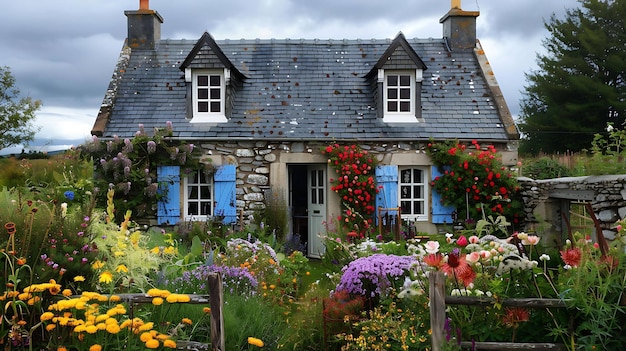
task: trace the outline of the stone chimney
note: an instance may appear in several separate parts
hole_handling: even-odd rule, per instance
[[[128,44],[131,49],[154,49],[155,45],[161,38],[161,25],[163,22],[163,18],[155,11],[149,9],[149,0],[140,0],[140,5],[138,10],[134,11],[125,11],[124,13],[127,17],[128,28],[127,41]]]
[[[461,9],[461,0],[451,0],[451,8],[448,13],[441,18],[439,22],[443,24],[443,37],[446,39],[451,51],[455,51],[470,50],[476,48],[476,18],[481,14],[477,11],[465,11]]]

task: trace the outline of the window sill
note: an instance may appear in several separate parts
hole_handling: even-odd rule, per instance
[[[228,120],[225,115],[219,115],[217,114],[215,115],[197,116],[190,120],[190,123],[194,124],[199,123],[224,123],[228,122]]]
[[[396,114],[392,115],[385,115],[383,118],[383,122],[386,123],[419,123],[418,119],[412,114]]]

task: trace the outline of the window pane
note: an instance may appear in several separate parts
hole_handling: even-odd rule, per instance
[[[208,76],[204,75],[200,75],[198,76],[197,77],[197,85],[200,86],[208,86]]]
[[[401,214],[411,214],[411,202],[409,201],[401,201],[400,208],[401,206]]]
[[[387,110],[390,112],[397,112],[398,110],[398,106],[397,102],[393,101],[388,101],[387,105]]]
[[[208,99],[208,89],[203,88],[201,89],[197,89],[198,95],[198,99]]]
[[[198,102],[198,112],[208,112],[208,102]]]
[[[196,186],[189,186],[188,189],[188,198],[191,199],[198,199],[198,190]]]
[[[423,198],[422,191],[422,186],[418,185],[414,185],[413,188],[413,198]]]
[[[400,102],[400,112],[410,112],[410,102]]]
[[[414,204],[414,213],[412,214],[424,214],[423,207],[423,202],[421,201],[415,201]]]
[[[317,204],[317,193],[316,189],[313,189],[312,187],[311,192],[311,203],[313,204]]]
[[[390,86],[397,86],[398,84],[398,76],[390,75],[388,76],[387,77],[387,85]]]
[[[200,187],[200,195],[202,199],[210,199],[211,197],[211,190],[209,186],[205,185],[201,186]]]
[[[397,89],[391,88],[392,89],[387,89],[387,98],[390,99],[397,99],[398,97],[398,93]]]
[[[321,188],[324,185],[323,172],[324,171],[318,171],[318,183]]]
[[[318,196],[319,200],[318,204],[320,205],[324,204],[324,197],[323,190],[324,189],[320,188],[318,190]]]
[[[406,170],[401,170],[400,175],[401,173],[400,179],[402,183],[410,183],[411,181],[411,170],[409,169],[404,169]]]
[[[210,86],[219,86],[221,85],[220,80],[220,76],[218,75],[214,75],[210,76]]]
[[[197,202],[189,202],[188,205],[188,209],[187,211],[188,215],[197,215],[199,214],[198,210],[198,206]]]
[[[211,99],[215,99],[219,100],[221,96],[220,91],[222,90],[218,88],[213,88],[209,90],[211,91],[210,97]]]
[[[317,179],[315,171],[311,171],[310,177],[311,179],[311,186],[313,187],[317,186]]]
[[[403,88],[401,89],[400,90],[400,99],[410,99],[411,97],[411,90],[407,88]]]
[[[418,169],[415,169],[413,170],[414,182],[419,183],[423,183],[423,174],[422,170]]]
[[[209,112],[215,112],[213,113],[221,112],[221,104],[218,100],[218,102],[211,102],[211,111]]]
[[[205,172],[201,171],[195,173],[199,176],[197,178],[199,179],[198,183],[201,184],[208,184],[209,182],[208,178]]]
[[[403,199],[406,199],[411,198],[411,190],[410,186],[402,186],[400,191],[402,200]]]
[[[208,202],[204,201],[200,203],[201,210],[200,213],[202,215],[207,216],[211,215],[210,211],[211,207],[210,202]]]
[[[409,75],[401,75],[400,78],[400,86],[410,86],[411,84],[411,80]]]

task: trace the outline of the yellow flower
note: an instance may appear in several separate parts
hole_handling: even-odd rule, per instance
[[[66,297],[71,296],[72,294],[72,293],[71,289],[65,289],[62,291],[62,295]]]
[[[204,307],[203,310],[204,313],[209,314],[211,313],[211,311],[210,307]]]
[[[113,253],[115,257],[120,257],[125,255],[126,254],[122,251],[116,251]]]
[[[140,340],[145,343],[153,338],[150,332],[144,332],[140,334]]]
[[[163,298],[159,297],[156,297],[152,299],[152,304],[156,306],[158,306],[162,304],[163,304],[164,301]]]
[[[120,273],[121,272],[128,273],[128,269],[125,265],[121,264],[122,265],[118,265],[116,269],[116,272]]]
[[[248,337],[248,344],[253,345],[259,347],[264,347],[264,342],[260,339],[252,337]]]
[[[59,346],[58,348],[57,346],[57,351],[67,351],[67,348],[63,346]]]
[[[151,253],[156,255],[159,254],[160,250],[160,249],[158,246],[153,248],[150,251]]]
[[[55,329],[56,328],[56,324],[48,324],[47,326],[46,324],[46,329],[47,331],[51,331]]]
[[[50,320],[54,317],[54,314],[51,312],[43,312],[45,313],[41,314],[40,319],[41,321],[45,321]]]
[[[173,246],[169,246],[165,248],[163,252],[166,255],[175,255],[177,252],[176,248],[173,247]]]
[[[175,349],[177,346],[175,341],[168,339],[166,340],[164,340],[163,345],[165,348],[170,348]]]
[[[112,295],[109,297],[109,301],[112,302],[117,302],[121,301],[121,297],[118,295]]]
[[[83,282],[85,281],[85,277],[80,275],[73,277],[74,282]],[[96,262],[100,262],[98,261],[96,261],[92,267],[96,269],[98,269],[95,266]],[[100,268],[99,266],[98,268]]]
[[[106,329],[107,332],[111,334],[116,334],[120,332],[121,330],[120,326],[118,324],[114,323],[109,323],[111,324],[107,324]]]
[[[150,349],[155,349],[159,347],[160,346],[160,342],[156,339],[151,339],[146,342],[145,341],[145,346]]]
[[[92,345],[89,349],[89,351],[100,351],[102,350],[102,346],[98,344],[96,344]]]
[[[108,284],[112,282],[113,277],[111,273],[107,271],[104,272],[99,275],[99,282],[103,283]]]
[[[92,263],[92,268],[95,269],[99,269],[103,267],[104,267],[104,263],[102,261],[98,260],[97,260]]]
[[[192,325],[193,323],[191,319],[187,318],[183,318],[182,321],[182,323],[189,325]]]

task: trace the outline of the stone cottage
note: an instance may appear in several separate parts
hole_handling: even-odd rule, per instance
[[[496,146],[506,164],[516,163],[518,131],[476,34],[476,22],[479,12],[461,10],[460,0],[452,0],[450,9],[440,20],[442,38],[406,38],[401,32],[394,39],[267,39],[217,40],[208,33],[200,33],[197,40],[161,38],[162,15],[150,8],[147,0],[141,0],[139,10],[125,11],[128,21],[128,33],[91,134],[103,139],[132,138],[140,123],[148,130],[171,123],[174,137],[194,144],[210,157],[217,170],[211,180],[198,173],[183,176],[176,166],[160,167],[159,179],[171,179],[168,199],[159,205],[158,224],[175,224],[182,221],[202,221],[219,214],[228,223],[248,218],[254,210],[263,207],[270,193],[281,198],[289,207],[290,231],[301,235],[311,257],[325,252],[318,235],[340,212],[340,199],[327,186],[334,173],[320,149],[329,143],[356,144],[376,155],[381,166],[377,170],[381,189],[375,204],[383,208],[399,208],[402,218],[413,222],[417,230],[433,232],[439,223],[450,223],[453,209],[442,207],[428,184],[437,172],[423,149],[429,140],[473,140]]]

